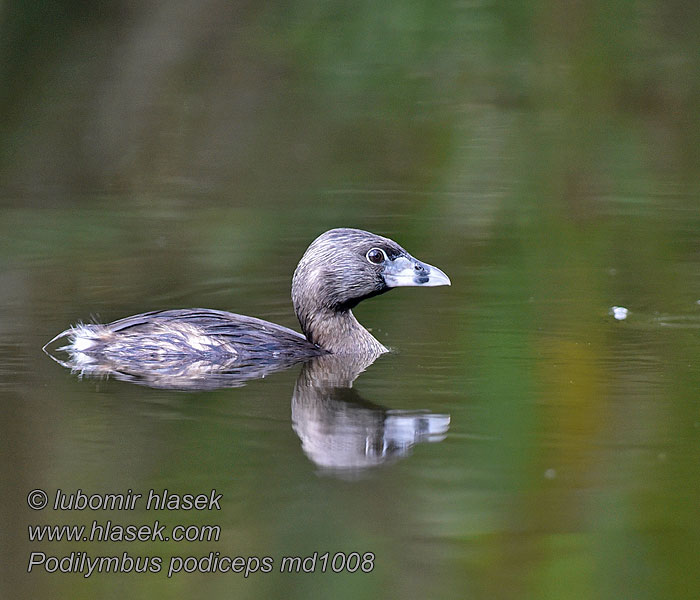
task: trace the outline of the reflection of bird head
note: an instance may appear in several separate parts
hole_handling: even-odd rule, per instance
[[[304,452],[314,464],[330,471],[339,472],[354,472],[394,461],[409,455],[414,444],[429,441],[441,441],[449,429],[450,417],[444,414],[435,414],[419,411],[391,411],[362,402],[358,403],[354,390],[335,388],[316,398],[294,396],[292,404],[292,420],[294,430],[300,438]]]
[[[355,377],[371,363],[372,359],[362,360],[356,356],[325,355],[313,359],[305,364],[297,381],[292,401],[292,425],[302,443],[302,448],[310,460],[325,471],[344,476],[355,475],[365,469],[392,462],[409,455],[414,444],[429,441],[441,441],[449,429],[450,415],[420,411],[389,410],[365,400],[351,387]]]

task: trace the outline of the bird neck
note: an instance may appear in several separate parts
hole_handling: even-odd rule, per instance
[[[379,354],[389,351],[361,325],[354,316],[351,310],[338,311],[326,308],[306,313],[297,311],[302,330],[309,341],[334,354]]]

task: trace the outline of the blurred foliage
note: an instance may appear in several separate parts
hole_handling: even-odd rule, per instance
[[[3,148],[0,159],[3,187],[12,191],[106,188],[225,192],[232,185],[268,203],[276,191],[298,186],[306,191],[358,182],[434,189],[445,185],[445,170],[489,106],[521,116],[512,131],[490,131],[500,137],[512,133],[520,147],[540,146],[531,157],[555,170],[547,176],[555,199],[563,192],[585,193],[588,178],[614,177],[608,170],[635,161],[634,168],[669,168],[692,183],[698,166],[699,63],[695,35],[700,27],[700,11],[693,2],[476,2],[431,2],[377,3],[285,2],[264,5],[208,0],[194,7],[188,2],[4,3],[0,68]],[[637,153],[663,144],[664,152]]]

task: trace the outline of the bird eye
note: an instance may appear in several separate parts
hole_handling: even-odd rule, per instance
[[[387,257],[384,251],[378,248],[372,248],[367,252],[366,257],[369,262],[373,264],[381,264]]]

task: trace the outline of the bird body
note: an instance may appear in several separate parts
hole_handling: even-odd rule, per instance
[[[230,365],[260,361],[296,362],[326,354],[356,354],[377,355],[388,350],[360,324],[352,313],[352,308],[364,299],[383,293],[394,287],[450,285],[449,278],[441,271],[414,258],[393,240],[361,230],[344,228],[327,231],[312,242],[297,265],[292,282],[292,300],[303,334],[261,319],[213,309],[179,309],[148,312],[131,316],[106,324],[78,324],[58,334],[47,346],[56,340],[66,338],[69,343],[60,350],[67,351],[73,360],[86,364],[100,360],[120,364],[122,369],[186,356],[188,360],[202,360]]]

